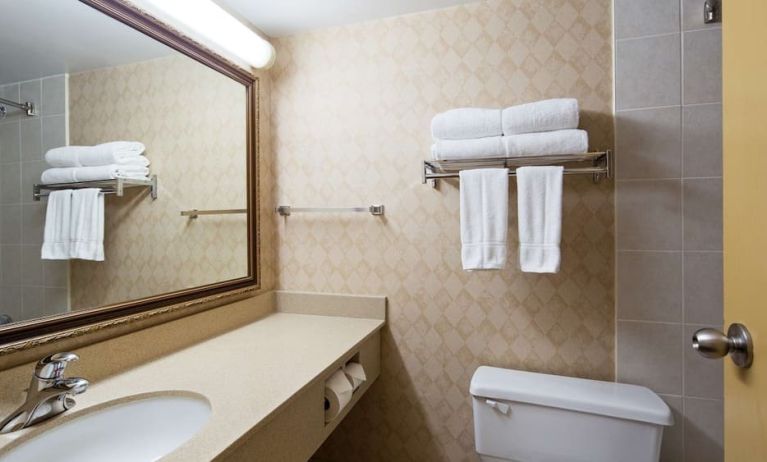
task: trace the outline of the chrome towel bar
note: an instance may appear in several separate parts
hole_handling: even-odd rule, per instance
[[[214,215],[237,214],[247,214],[247,209],[224,209],[202,210],[193,209],[189,210],[181,211],[180,215],[188,217],[191,219],[195,219],[202,215]]]
[[[289,216],[293,213],[329,213],[352,212],[359,213],[357,212],[368,213],[374,216],[380,216],[384,215],[384,205],[372,205],[365,207],[331,208],[333,207],[314,208],[310,207],[295,207],[283,205],[276,208],[276,212],[285,217]]]

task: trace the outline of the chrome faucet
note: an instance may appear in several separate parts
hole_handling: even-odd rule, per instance
[[[79,356],[73,353],[58,353],[46,357],[38,362],[28,390],[25,403],[3,420],[0,424],[0,433],[8,433],[25,428],[58,415],[75,406],[73,396],[85,392],[89,384],[87,380],[80,378],[62,378],[64,372],[69,362],[78,360]]]

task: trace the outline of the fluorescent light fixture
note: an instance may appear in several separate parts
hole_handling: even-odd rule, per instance
[[[275,57],[275,51],[272,45],[232,15],[211,0],[130,0],[140,6],[148,6],[152,11],[156,10],[166,16],[221,48],[231,53],[241,60],[256,68],[267,68],[273,64]]]

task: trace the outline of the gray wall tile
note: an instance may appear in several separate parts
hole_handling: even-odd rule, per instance
[[[682,322],[682,252],[623,252],[619,251],[617,257],[617,319],[674,322]]]
[[[680,80],[681,70],[680,41],[678,33],[665,36],[618,41],[616,45],[616,73],[615,90],[616,106],[618,110],[663,106],[678,105],[681,101],[681,89]]]
[[[618,382],[631,383],[648,387],[657,393],[681,395],[682,391],[682,368],[683,364],[682,339],[682,326],[678,324],[655,323],[626,321],[617,321],[617,378]]]
[[[34,117],[20,121],[21,145],[21,153],[22,161],[42,160],[42,125],[40,117]]]
[[[22,207],[22,216],[21,220],[22,234],[22,244],[33,245],[41,245],[43,241],[46,205],[43,201],[24,204]]]
[[[647,178],[651,179],[666,178],[681,178],[682,157],[681,150],[682,130],[681,107],[666,108],[625,111],[616,113],[616,178],[621,179],[630,179]]]
[[[31,319],[45,316],[47,312],[45,305],[45,293],[43,287],[21,287],[23,310],[25,319]]]
[[[617,214],[616,219],[616,237],[619,250],[682,250],[682,197],[680,180],[635,180],[633,181],[618,181],[616,189]]]
[[[702,324],[713,325],[721,327],[723,323],[723,267],[722,252],[684,252],[684,292],[685,322],[695,324]]]
[[[0,244],[21,244],[22,237],[21,224],[21,218],[22,212],[20,204],[13,204],[11,205],[0,205]]]
[[[685,408],[685,462],[720,462],[724,459],[723,448],[723,402],[719,400],[706,400],[691,398],[685,398],[684,402]]]
[[[695,397],[715,399],[722,399],[723,395],[723,361],[705,358],[696,352],[692,347],[692,337],[697,330],[706,327],[713,327],[717,329],[721,329],[721,325],[709,326],[704,326],[686,325],[684,329],[685,340],[684,351],[684,395],[688,397]]]
[[[66,116],[61,115],[43,118],[42,129],[42,152],[43,156],[50,149],[67,145],[66,120]]]
[[[10,315],[14,321],[19,321],[23,319],[21,288],[17,286],[10,286],[8,287],[0,287],[0,313]]]
[[[684,244],[685,250],[722,250],[722,179],[685,179],[684,184]]]
[[[713,177],[722,176],[722,104],[709,104],[683,107],[684,163],[683,173],[685,177]]]
[[[614,8],[615,16],[614,20],[615,36],[620,39],[634,37],[679,32],[680,5],[678,0],[615,0]]]
[[[0,203],[5,204],[17,204],[20,202],[21,194],[21,163],[9,163],[3,165],[0,169]]]
[[[3,245],[0,249],[0,275],[1,273],[0,285],[7,286],[19,286],[21,282],[20,272],[22,249],[20,245]]]
[[[684,104],[690,104],[718,102],[722,102],[722,56],[721,29],[711,29],[684,33]]]
[[[679,462],[684,460],[684,427],[683,404],[683,399],[678,396],[674,396],[662,395],[661,397],[671,409],[674,420],[674,426],[664,428],[661,450],[660,462]]]
[[[39,246],[33,245],[22,245],[21,270],[21,286],[44,286],[43,269],[43,262],[41,259],[41,251]]]
[[[20,129],[18,122],[0,123],[0,163],[19,162],[21,158],[21,152]]]
[[[46,78],[42,80],[42,115],[53,115],[64,114],[66,111],[66,87],[67,83],[65,74]]]

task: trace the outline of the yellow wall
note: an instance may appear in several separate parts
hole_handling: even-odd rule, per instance
[[[516,188],[511,188],[509,268],[501,272],[468,273],[461,270],[458,190],[455,182],[443,183],[437,191],[420,183],[419,165],[430,154],[430,118],[442,110],[467,105],[499,107],[548,97],[577,96],[584,110],[583,125],[590,132],[593,148],[609,148],[612,143],[611,13],[609,0],[490,0],[452,8],[320,31],[276,40],[278,58],[273,73],[272,111],[278,201],[294,205],[339,206],[384,203],[387,215],[381,219],[362,214],[300,215],[278,220],[279,284],[283,289],[387,295],[389,326],[383,337],[381,378],[326,444],[321,455],[328,460],[436,461],[469,460],[475,456],[468,385],[476,366],[484,364],[604,379],[613,379],[614,306],[613,287],[613,188],[609,181],[595,186],[588,177],[568,177],[565,182],[562,273],[552,276],[523,275],[516,267]]]

